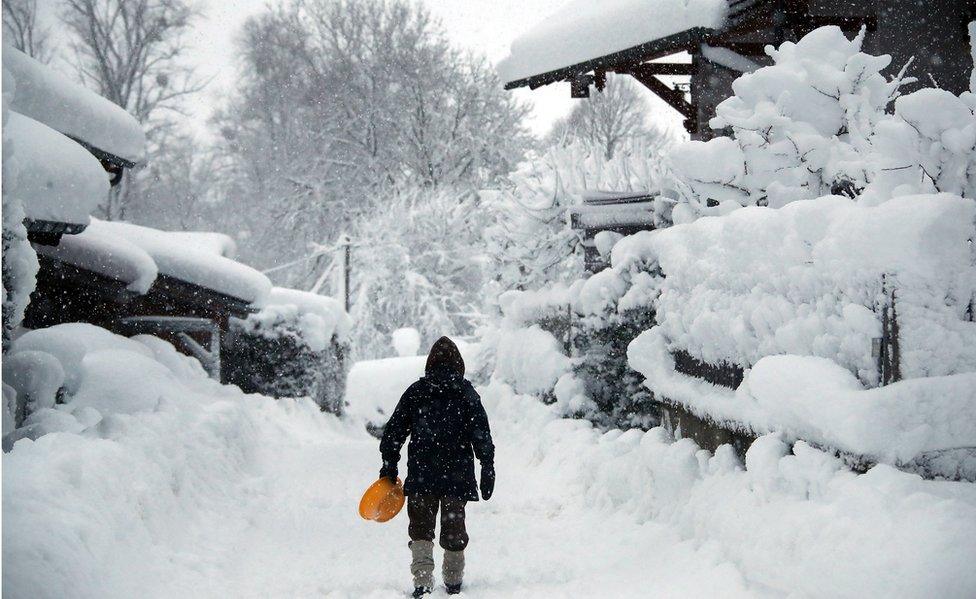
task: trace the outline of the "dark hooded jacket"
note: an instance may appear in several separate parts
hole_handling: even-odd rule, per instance
[[[487,417],[478,394],[464,376],[464,362],[455,344],[445,336],[433,345],[427,360],[425,375],[405,391],[385,427],[380,447],[383,460],[382,476],[396,475],[401,448],[409,435],[407,477],[403,487],[406,495],[430,495],[478,501],[473,457],[477,456],[483,468],[493,466],[494,450]]]

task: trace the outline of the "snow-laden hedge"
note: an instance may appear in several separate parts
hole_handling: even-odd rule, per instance
[[[657,423],[657,416],[640,376],[626,364],[627,345],[640,333],[653,324],[653,309],[646,306],[619,313],[609,311],[603,291],[579,281],[569,287],[558,285],[535,291],[510,291],[498,299],[505,316],[502,323],[485,341],[494,351],[494,378],[511,384],[519,393],[535,394],[547,402],[552,402],[563,415],[587,418],[603,426],[648,427]]]
[[[655,302],[657,324],[672,349],[683,349],[699,360],[714,364],[725,362],[748,368],[765,355],[786,353],[825,357],[848,369],[867,385],[878,383],[876,359],[872,354],[872,339],[881,336],[881,318],[876,311],[883,299],[882,276],[895,295],[902,373],[904,378],[946,375],[976,370],[976,323],[971,321],[970,305],[976,295],[976,256],[970,242],[976,234],[976,204],[971,200],[945,194],[898,198],[870,208],[841,197],[825,197],[776,209],[757,207],[740,209],[724,217],[705,217],[692,223],[624,238],[613,248],[612,269],[585,283],[607,294],[617,294],[621,280],[629,287],[621,302],[633,294],[643,295],[646,277],[661,273],[659,295]]]
[[[346,377],[349,367],[351,320],[339,302],[333,298],[287,288],[273,288],[263,309],[243,320],[231,319],[230,341],[222,350],[225,380],[238,386],[246,392],[263,394],[275,397],[310,397],[325,411],[341,414],[343,410]]]

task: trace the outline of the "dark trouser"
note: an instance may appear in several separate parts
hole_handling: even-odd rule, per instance
[[[435,537],[435,527],[438,508],[441,513],[440,545],[443,549],[451,551],[463,551],[469,540],[465,526],[465,509],[466,501],[456,498],[410,495],[408,499],[407,506],[409,521],[408,533],[411,541],[433,541]]]

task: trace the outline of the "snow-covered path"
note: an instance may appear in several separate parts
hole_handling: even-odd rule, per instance
[[[148,341],[154,361],[134,341],[112,337],[101,342],[114,349],[93,352],[80,371],[80,387],[70,402],[48,415],[48,434],[20,441],[3,458],[3,597],[57,598],[286,597],[403,597],[410,587],[405,513],[385,525],[361,520],[356,510],[361,492],[375,479],[380,463],[377,440],[365,433],[364,420],[389,411],[401,392],[424,368],[420,357],[357,363],[349,381],[350,416],[341,420],[319,411],[309,400],[272,400],[218,385],[168,345]],[[703,452],[689,440],[671,441],[661,430],[597,432],[585,421],[562,419],[536,399],[497,383],[480,389],[496,442],[498,482],[492,501],[470,503],[465,597],[973,597],[976,589],[976,484],[927,481],[883,465],[857,476],[833,458],[799,443],[790,451],[775,435],[762,438],[749,450],[746,471],[729,451]],[[101,407],[102,416],[83,406],[90,401]]]
[[[246,499],[241,505],[208,514],[167,577],[172,586],[159,589],[159,596],[212,597],[401,597],[410,586],[405,512],[385,525],[361,521],[356,510],[361,490],[375,478],[379,460],[377,440],[349,425],[338,434],[325,436],[301,426],[285,432],[280,444],[264,448],[259,457],[268,478],[246,480],[235,494]],[[492,414],[493,397],[486,397],[498,448],[498,487],[492,501],[469,504],[469,545],[465,597],[520,597],[737,596],[749,594],[741,576],[731,564],[721,562],[708,548],[696,549],[667,527],[651,522],[638,525],[631,514],[614,515],[582,508],[576,495],[559,491],[574,486],[524,450],[523,427],[513,426],[505,416]],[[408,385],[421,363],[411,359],[359,365],[350,382],[387,392]],[[370,389],[350,389],[354,399]],[[381,405],[397,398],[377,399]]]

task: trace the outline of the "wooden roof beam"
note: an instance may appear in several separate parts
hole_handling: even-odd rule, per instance
[[[640,68],[643,73],[647,75],[687,76],[693,75],[694,70],[692,63],[667,63],[647,62],[637,66],[625,67],[616,72],[626,74],[630,74],[635,68]]]
[[[654,69],[645,69],[645,65],[639,65],[628,71],[632,76],[675,109],[687,118],[693,118],[697,112],[692,104],[686,100],[682,91],[672,88],[657,78]]]

